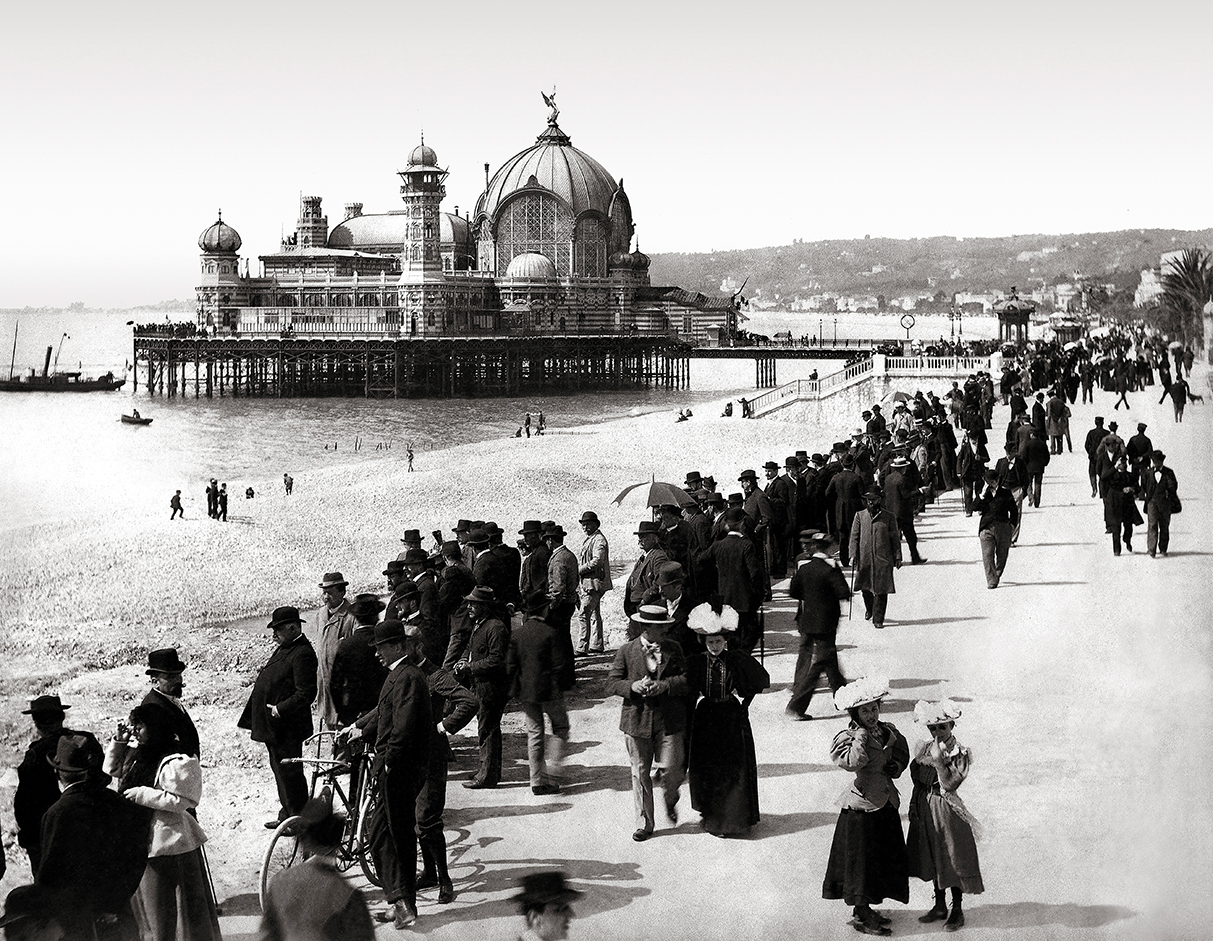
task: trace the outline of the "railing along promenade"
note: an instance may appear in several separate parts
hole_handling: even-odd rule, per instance
[[[747,417],[757,418],[797,401],[809,401],[825,399],[870,378],[881,377],[918,377],[961,378],[980,370],[994,371],[991,357],[894,356],[876,355],[818,380],[794,380],[755,397],[748,402]]]

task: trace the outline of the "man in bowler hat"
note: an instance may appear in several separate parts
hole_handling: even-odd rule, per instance
[[[579,636],[576,653],[602,653],[604,649],[603,623],[600,605],[603,594],[613,588],[610,572],[609,549],[608,541],[602,532],[597,514],[587,509],[579,520],[586,537],[580,550],[578,572],[580,580],[581,600]]]
[[[164,716],[177,738],[181,753],[200,758],[200,746],[198,732],[190,716],[180,701],[185,684],[182,675],[187,665],[180,659],[176,648],[163,648],[149,652],[146,674],[150,677],[151,688],[142,701],[142,705],[149,705],[159,710]]]
[[[521,626],[512,631],[507,659],[511,696],[518,701],[524,714],[528,745],[528,760],[532,792],[538,796],[560,793],[562,756],[568,740],[570,726],[563,693],[569,686],[564,680],[571,672],[571,660],[556,627],[549,621],[550,599],[537,591],[525,601],[526,617]],[[545,714],[550,721],[552,732],[550,737],[545,734]]]
[[[459,681],[473,690],[478,697],[477,730],[479,749],[479,766],[472,779],[464,782],[463,787],[473,789],[494,787],[500,782],[502,761],[502,736],[500,723],[508,697],[506,662],[510,632],[497,615],[497,600],[491,588],[477,585],[466,597],[472,629],[463,649],[457,657],[453,670]]]
[[[518,937],[518,941],[563,941],[567,938],[570,924],[575,915],[570,903],[584,894],[567,886],[563,873],[556,871],[530,873],[523,878],[520,892],[510,898],[517,904],[526,924],[526,930]]]
[[[302,757],[302,741],[313,733],[311,705],[316,696],[317,657],[311,644],[302,632],[302,620],[296,606],[283,606],[275,609],[268,625],[277,647],[258,675],[237,726],[251,731],[252,740],[265,743],[281,806],[277,820],[265,822],[266,829],[275,829],[281,821],[300,812],[308,797],[308,786],[300,763],[282,764],[283,759]]]
[[[340,571],[326,573],[319,584],[325,604],[317,612],[318,658],[317,692],[316,704],[321,727],[327,729],[336,728],[336,711],[330,691],[330,679],[333,661],[341,640],[351,635],[355,627],[355,622],[346,593],[348,584]]]
[[[635,534],[638,538],[641,552],[628,579],[624,601],[625,614],[632,615],[639,609],[647,592],[654,587],[659,566],[664,563],[670,561],[666,553],[660,546],[660,524],[650,521],[641,521]]]
[[[796,620],[801,639],[791,695],[787,710],[788,714],[798,720],[808,719],[807,709],[821,675],[825,673],[832,693],[846,684],[837,661],[836,635],[840,618],[840,601],[850,597],[851,592],[837,562],[832,557],[834,541],[828,534],[817,531],[805,531],[801,537],[810,558],[799,563],[789,585],[789,596],[798,600]]]

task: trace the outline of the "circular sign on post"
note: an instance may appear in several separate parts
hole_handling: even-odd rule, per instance
[[[914,325],[916,321],[912,313],[904,313],[900,319],[901,326],[908,332]]]

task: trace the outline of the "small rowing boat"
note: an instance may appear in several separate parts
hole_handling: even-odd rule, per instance
[[[146,418],[139,416],[137,413],[133,415],[122,414],[120,419],[122,423],[134,425],[150,425],[154,419],[150,418]]]

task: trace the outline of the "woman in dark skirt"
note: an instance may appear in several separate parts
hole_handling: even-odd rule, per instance
[[[846,685],[835,694],[835,706],[850,713],[850,725],[833,738],[830,758],[841,768],[855,773],[855,780],[842,799],[843,806],[836,827],[822,892],[824,899],[842,899],[853,908],[853,927],[863,934],[890,935],[889,919],[870,907],[889,898],[905,903],[909,900],[907,852],[899,815],[899,796],[894,781],[910,763],[907,741],[893,725],[879,721],[881,700],[888,694],[888,682],[867,676]]]
[[[742,649],[727,649],[724,632],[735,630],[739,619],[733,608],[724,605],[718,613],[704,603],[689,613],[688,626],[702,638],[706,650],[688,656],[685,669],[691,701],[696,701],[690,742],[688,774],[692,807],[702,814],[702,829],[718,837],[747,832],[759,819],[757,775],[754,741],[747,708],[755,695],[770,686],[769,673],[751,656]]]

